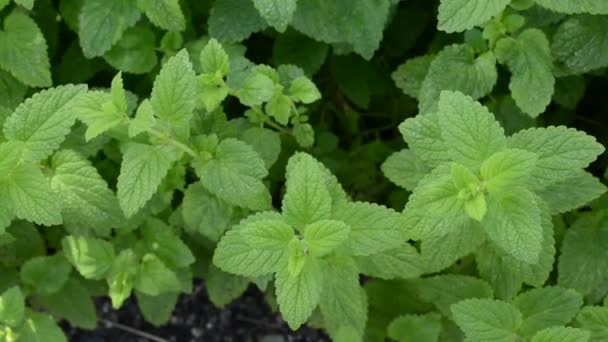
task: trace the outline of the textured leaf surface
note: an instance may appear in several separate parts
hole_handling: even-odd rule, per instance
[[[399,130],[410,148],[416,156],[428,164],[429,167],[432,168],[450,160],[448,153],[448,148],[442,136],[441,129],[439,125],[439,118],[437,114],[429,114],[427,115],[419,115],[413,118],[409,118],[399,125]]]
[[[138,0],[137,5],[146,15],[153,24],[169,31],[184,31],[186,22],[184,16],[180,7],[179,0]]]
[[[174,271],[167,267],[155,254],[146,254],[142,259],[135,281],[135,288],[142,293],[152,296],[157,296],[164,293],[180,292],[181,286],[178,278]]]
[[[253,0],[254,5],[259,12],[261,16],[265,19],[268,24],[272,26],[280,32],[284,32],[292,19],[297,6],[297,0]]]
[[[421,257],[414,247],[408,244],[403,244],[402,246],[377,253],[368,256],[356,257],[357,266],[363,274],[374,277],[384,279],[390,279],[401,278],[405,279],[414,278],[420,276],[424,271]]]
[[[410,149],[404,149],[394,153],[386,159],[386,160],[381,166],[383,174],[392,182],[410,191],[413,191],[417,184],[430,170]]]
[[[86,86],[65,85],[37,93],[20,105],[6,121],[4,127],[4,135],[8,140],[23,142],[26,150],[26,158],[35,161],[48,157],[64,140],[74,122],[76,115],[74,108],[77,97],[85,92]]]
[[[124,72],[139,74],[150,72],[156,66],[158,62],[156,54],[156,45],[154,33],[150,28],[136,26],[126,30],[118,42],[108,51],[103,56],[106,62],[115,68]]]
[[[232,42],[239,42],[248,38],[251,34],[262,30],[268,26],[254,6],[253,1],[231,0],[219,0],[215,1],[211,9],[208,21],[208,30],[211,37],[215,38],[221,42],[231,43]]]
[[[417,291],[424,300],[434,304],[440,312],[449,317],[453,316],[451,310],[452,305],[466,299],[475,298],[491,298],[493,294],[492,288],[484,281],[480,279],[468,276],[450,274],[452,275],[441,275],[428,278],[423,278],[415,281]]]
[[[35,300],[48,310],[55,317],[66,319],[74,326],[85,329],[94,329],[97,325],[97,315],[95,305],[90,294],[80,281],[71,278],[59,291],[49,295],[36,297]]]
[[[113,264],[115,255],[113,247],[111,243],[100,239],[69,236],[62,240],[63,251],[66,257],[84,278],[89,279],[94,279],[98,280],[103,279]]]
[[[41,313],[32,312],[28,316],[24,324],[19,332],[20,333],[19,338],[20,341],[35,342],[49,341],[50,342],[66,342],[67,340],[61,328],[60,328],[52,317]]]
[[[576,318],[577,325],[586,330],[591,332],[591,337],[590,341],[602,341],[608,338],[608,307],[588,306],[581,309]]]
[[[41,256],[30,259],[22,265],[20,272],[20,278],[23,283],[32,287],[36,293],[44,295],[56,292],[62,288],[67,281],[72,268],[62,254],[56,254],[52,256]]]
[[[490,193],[504,193],[509,191],[512,187],[520,185],[527,185],[538,158],[536,154],[522,150],[514,149],[508,149],[494,154],[482,163],[480,171],[482,177],[487,183],[487,188]]]
[[[569,177],[561,181],[548,186],[542,190],[539,194],[547,204],[553,214],[562,213],[577,209],[594,200],[606,192],[607,188],[601,181],[586,171],[580,170],[575,172]]]
[[[438,16],[438,29],[448,32],[461,32],[479,25],[483,24],[490,19],[503,11],[511,0],[475,0],[471,1],[463,0],[441,0]]]
[[[537,4],[557,12],[561,12],[570,14],[577,13],[605,14],[608,14],[608,3],[601,0],[580,0],[576,1],[562,0],[535,0]]]
[[[401,89],[406,94],[414,98],[418,98],[422,84],[427,74],[434,57],[433,55],[424,55],[426,56],[416,57],[408,60],[397,68],[391,75],[391,76],[397,87]]]
[[[537,333],[531,340],[531,342],[585,342],[589,341],[591,334],[587,331],[580,329],[568,327],[552,327],[543,330]]]
[[[47,54],[47,43],[41,31],[34,20],[19,11],[14,11],[4,19],[4,30],[0,32],[0,68],[7,70],[20,81],[27,85],[34,87],[47,87],[52,85],[49,58]]]
[[[311,254],[316,257],[321,257],[332,252],[347,240],[351,229],[348,225],[341,221],[331,220],[320,220],[305,227],[303,236]]]
[[[397,317],[391,322],[387,328],[388,332],[388,336],[392,339],[399,341],[418,341],[433,342],[438,341],[439,335],[441,331],[441,316],[435,313],[430,313],[422,315],[405,315]]]
[[[488,299],[468,299],[453,305],[452,310],[454,320],[465,333],[468,339],[474,340],[493,341],[513,341],[517,339],[516,331],[522,321],[522,315],[515,307],[505,302]]]
[[[604,16],[581,15],[572,17],[563,22],[559,27],[552,40],[552,51],[557,60],[574,73],[582,73],[608,66],[608,18]],[[606,7],[606,14],[608,14],[608,4]]]
[[[231,206],[209,193],[199,181],[187,187],[182,204],[182,215],[188,232],[196,232],[201,234],[214,241],[218,241],[223,234],[229,227],[233,210]]]
[[[78,28],[79,40],[85,57],[89,58],[101,56],[117,43],[126,29],[135,25],[141,15],[137,7],[136,1],[130,0],[85,0],[78,18],[79,23]]]

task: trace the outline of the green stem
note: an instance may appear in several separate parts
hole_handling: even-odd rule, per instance
[[[287,129],[286,129],[270,120],[271,119],[268,119],[264,120],[264,122],[265,124],[273,128],[283,134],[291,134],[291,132]]]
[[[198,154],[192,149],[188,146],[154,129],[151,128],[147,130],[148,133],[158,138],[162,139],[166,139],[168,143],[181,150],[193,157],[196,158],[198,157]]]

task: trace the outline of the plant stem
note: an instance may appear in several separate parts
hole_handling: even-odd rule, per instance
[[[147,130],[147,132],[156,137],[161,139],[165,139],[169,142],[168,143],[183,151],[196,159],[199,155],[192,149],[188,146],[152,128]]]
[[[151,341],[158,342],[170,342],[167,340],[159,337],[131,327],[118,323],[113,322],[109,320],[103,319],[98,320],[105,324],[111,329],[113,327],[127,332],[147,339]]]
[[[281,133],[284,134],[291,134],[291,132],[287,129],[286,129],[275,123],[269,119],[267,119],[263,121],[265,124],[275,129]]]

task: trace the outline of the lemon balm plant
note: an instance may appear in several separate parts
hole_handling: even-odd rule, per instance
[[[224,307],[250,290],[263,293],[269,307],[285,322],[285,331],[301,331],[304,324],[321,330],[334,341],[604,341],[608,335],[607,276],[608,227],[603,144],[607,142],[602,91],[606,87],[608,7],[600,0],[406,0],[218,0],[205,2],[182,0],[0,0],[0,319],[0,341],[64,341],[69,338],[59,324],[94,331],[98,325],[97,298],[108,298],[115,310],[136,303],[145,320],[155,326],[168,325],[174,309],[200,279],[212,305]]]

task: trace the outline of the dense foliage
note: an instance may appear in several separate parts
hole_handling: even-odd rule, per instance
[[[608,205],[603,142],[608,142],[605,94],[608,84],[608,2],[601,0],[95,0],[0,0],[0,227],[0,341],[66,341],[58,320],[87,330],[97,327],[94,297],[109,297],[115,309],[134,295],[145,319],[157,326],[167,322],[180,294],[192,292],[193,279],[201,278],[214,305],[223,306],[238,298],[250,285],[258,288],[294,331],[305,323],[323,329],[334,341],[493,341],[576,342],[608,340]]]

